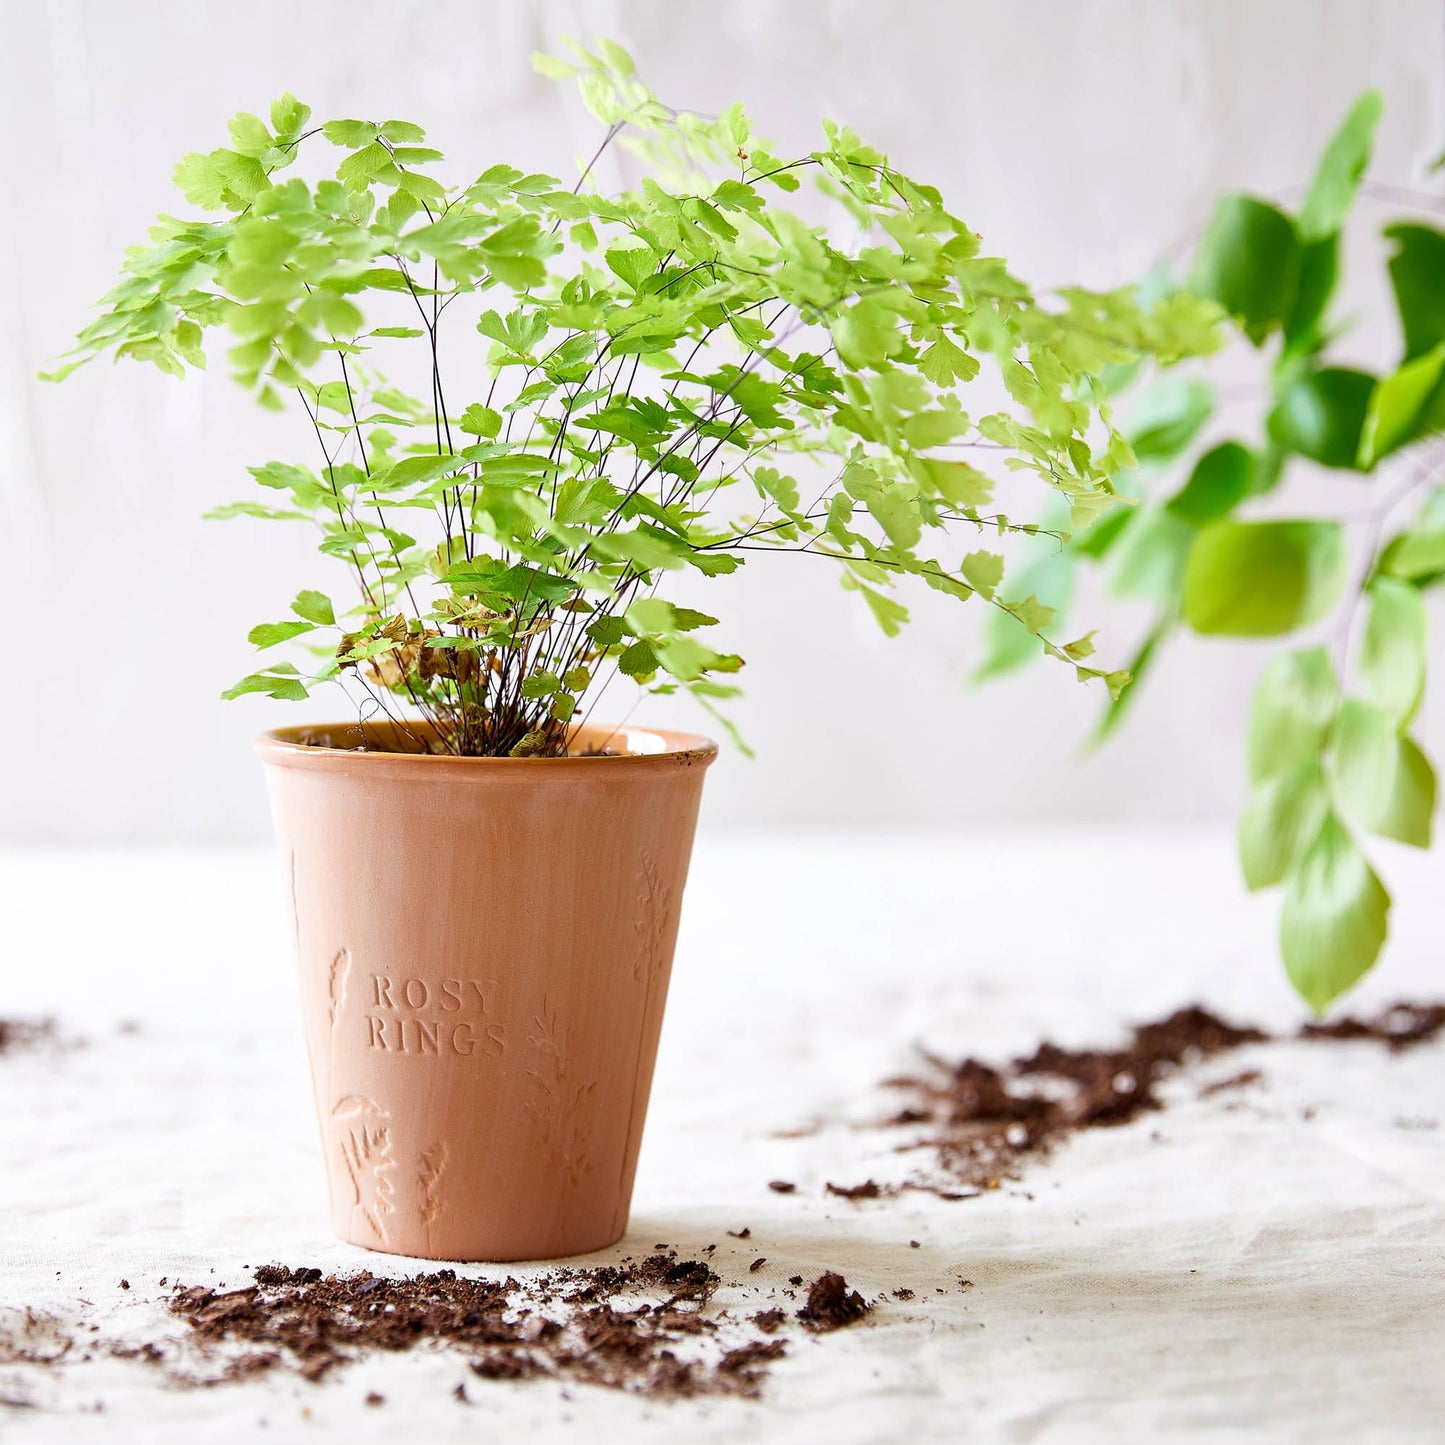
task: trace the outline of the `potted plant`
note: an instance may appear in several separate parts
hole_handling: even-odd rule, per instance
[[[608,145],[624,136],[641,156],[645,178],[614,195],[594,186],[595,158],[574,186],[497,163],[458,188],[435,177],[441,156],[409,121],[312,120],[294,96],[230,122],[230,147],[185,157],[176,178],[199,218],[162,217],[58,376],[103,350],[179,373],[203,363],[207,332],[229,333],[232,374],[265,407],[299,406],[316,441],[316,461],[270,461],[249,469],[261,491],[215,513],[314,526],[325,576],[249,637],[269,660],[227,692],[297,699],[340,680],[358,704],[356,722],[270,731],[261,741],[290,888],[312,1070],[337,1232],[371,1248],[453,1259],[546,1257],[601,1248],[624,1231],[703,775],[716,751],[705,739],[599,724],[595,703],[618,674],[653,694],[684,690],[716,714],[742,658],[706,640],[716,622],[673,589],[734,572],[762,548],[827,558],[890,635],[906,620],[900,582],[1004,610],[1055,659],[1118,692],[1128,674],[1090,665],[1090,639],[1055,640],[1049,607],[1000,592],[1005,557],[988,542],[1040,531],[992,507],[994,463],[1023,474],[1077,526],[1104,510],[1128,451],[1092,378],[1146,351],[1169,360],[1212,344],[1215,308],[1185,295],[1143,312],[1129,293],[1066,292],[1045,308],[942,202],[843,127],[827,125],[822,148],[785,160],[756,136],[738,105],[713,120],[664,107],[635,77],[627,54],[606,41],[544,71],[577,78]],[[804,184],[859,237],[846,245],[780,203]],[[341,152],[333,173],[311,183],[292,169],[328,143]],[[956,391],[986,377],[971,415]]]
[[[1138,679],[1180,635],[1250,639],[1276,645],[1258,683],[1248,729],[1249,798],[1237,828],[1242,871],[1251,890],[1283,885],[1279,946],[1288,977],[1305,1000],[1320,1013],[1372,968],[1387,937],[1390,896],[1367,856],[1366,834],[1422,848],[1430,846],[1437,788],[1434,768],[1413,729],[1427,679],[1427,593],[1445,581],[1445,498],[1438,440],[1445,429],[1445,233],[1438,224],[1439,196],[1366,180],[1383,97],[1369,90],[1356,101],[1329,142],[1294,209],[1242,193],[1221,197],[1177,287],[1217,302],[1230,318],[1234,352],[1257,358],[1258,386],[1233,387],[1231,415],[1252,401],[1254,431],[1231,436],[1218,425],[1216,384],[1202,367],[1156,370],[1130,399],[1125,426],[1139,465],[1117,478],[1126,502],[1024,570],[1032,585],[1061,611],[1072,575],[1086,565],[1108,568],[1116,596],[1145,604],[1150,617],[1130,670]],[[1341,355],[1346,326],[1331,314],[1343,273],[1345,225],[1361,192],[1376,202],[1414,211],[1385,225],[1388,279],[1402,334],[1399,358],[1377,375]],[[1365,490],[1358,504],[1336,509],[1298,502],[1301,461],[1356,478]],[[1005,671],[1032,653],[1005,629],[992,628],[984,672]],[[1097,735],[1106,738],[1140,695],[1137,685],[1109,703]],[[1162,271],[1148,281],[1151,295],[1178,294]]]

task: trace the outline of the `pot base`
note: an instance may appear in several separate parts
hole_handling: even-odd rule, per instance
[[[337,1233],[342,1242],[380,1254],[423,1261],[432,1264],[497,1264],[538,1263],[582,1257],[609,1249],[626,1237],[626,1224],[621,1230],[608,1232],[602,1237],[581,1242],[556,1244],[542,1253],[509,1251],[486,1247],[480,1253],[457,1246],[456,1252],[439,1253],[376,1243],[374,1237],[351,1236],[345,1233]]]

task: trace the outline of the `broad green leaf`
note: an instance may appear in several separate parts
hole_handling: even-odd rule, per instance
[[[880,366],[903,347],[905,339],[898,327],[896,318],[887,310],[866,298],[844,311],[831,322],[832,333],[840,358],[850,367],[859,369]]]
[[[979,371],[979,362],[945,336],[941,336],[920,355],[920,369],[927,378],[940,388],[949,388],[956,382],[968,382]]]
[[[375,141],[349,155],[337,168],[336,176],[349,191],[362,190],[377,174],[392,166],[390,154],[380,142]]]
[[[1332,730],[1328,754],[1329,775],[1335,804],[1346,818],[1370,832],[1419,847],[1429,846],[1436,780],[1427,759],[1414,743],[1398,735],[1392,719],[1371,704],[1350,698],[1342,706]]]
[[[1135,402],[1124,431],[1139,462],[1173,459],[1188,446],[1212,412],[1214,397],[1213,388],[1202,379],[1172,374],[1166,376],[1143,391]]]
[[[629,606],[626,615],[628,621],[638,634],[655,634],[685,632],[717,624],[716,618],[694,609],[678,607],[664,598],[652,597],[640,599]]]
[[[842,586],[860,593],[880,628],[887,637],[896,637],[909,618],[908,609],[892,596],[866,584],[850,573],[845,573],[842,579]]]
[[[1435,490],[1427,501],[1420,515],[1411,527],[1391,540],[1381,555],[1379,570],[1386,575],[1426,585],[1445,572],[1445,488]]]
[[[635,291],[657,271],[657,259],[649,246],[618,247],[607,251],[604,258],[608,267]]]
[[[798,512],[800,505],[798,486],[795,480],[771,467],[759,466],[752,469],[751,479],[762,495],[774,501],[784,513],[791,515]]]
[[[1345,584],[1346,560],[1342,526],[1337,522],[1317,520],[1285,520],[1253,522],[1219,521],[1200,531],[1190,552],[1184,575],[1182,599],[1184,620],[1195,631],[1204,635],[1273,636],[1285,634],[1319,619],[1336,604]]]
[[[466,407],[458,423],[459,429],[469,434],[487,438],[496,438],[501,431],[502,417],[498,411],[478,403],[474,403]]]
[[[622,77],[629,77],[635,74],[635,64],[629,52],[616,42],[601,36],[596,42],[599,52],[612,70]]]
[[[937,458],[914,458],[915,465],[923,469],[932,488],[940,497],[952,505],[961,508],[986,506],[993,498],[994,483],[989,476],[970,464],[964,462]]]
[[[1386,804],[1371,816],[1359,818],[1360,824],[1373,833],[1419,848],[1429,848],[1432,841],[1433,814],[1437,795],[1437,781],[1432,765],[1417,744],[1407,736],[1398,740],[1399,753],[1393,788]]]
[[[923,533],[923,521],[919,511],[917,485],[882,481],[872,468],[862,464],[852,464],[844,472],[842,479],[850,494],[863,503],[891,542],[903,552],[913,551]]]
[[[377,472],[371,480],[371,486],[378,489],[391,490],[436,480],[461,469],[463,462],[456,456],[435,454],[406,457],[396,462],[389,468]]]
[[[964,557],[960,569],[964,578],[973,589],[985,598],[990,598],[1004,577],[1005,559],[1000,555],[983,551],[975,551]]]
[[[967,431],[970,423],[968,417],[956,408],[915,410],[903,419],[901,429],[904,438],[913,449],[921,451],[946,444]]]
[[[526,675],[519,688],[524,697],[535,699],[551,696],[559,691],[562,685],[561,680],[555,673],[542,669],[538,669]]]
[[[262,156],[272,145],[272,134],[263,120],[253,114],[242,111],[227,122],[233,148],[240,154],[254,158]]]
[[[1381,555],[1380,570],[1386,575],[1407,580],[1419,585],[1429,585],[1445,573],[1445,529],[1412,529],[1394,538]]]
[[[314,625],[311,621],[300,620],[296,621],[289,620],[273,623],[264,623],[252,628],[248,635],[248,641],[258,649],[265,649],[313,630]]]
[[[1441,379],[1445,364],[1445,342],[1405,363],[1392,375],[1381,379],[1372,393],[1359,442],[1359,465],[1363,468],[1372,468],[1379,459],[1425,434],[1445,427],[1445,407],[1436,403],[1442,392]]]
[[[521,564],[505,565],[495,558],[477,557],[470,560],[464,558],[446,568],[443,579],[455,594],[513,602],[557,603],[568,598],[576,588],[570,579]]]
[[[1367,699],[1400,724],[1407,724],[1419,706],[1425,683],[1427,627],[1426,609],[1417,588],[1387,576],[1374,579],[1367,591],[1369,606],[1358,665],[1361,690]]]
[[[1384,809],[1393,790],[1398,751],[1398,736],[1393,720],[1368,702],[1355,698],[1348,698],[1342,703],[1331,730],[1328,748],[1328,763],[1333,795],[1341,811],[1356,823]]]
[[[1289,351],[1295,354],[1308,354],[1318,350],[1323,343],[1322,327],[1338,280],[1341,244],[1339,234],[1333,234],[1303,245],[1301,250],[1299,282],[1296,297],[1284,324],[1284,333]]]
[[[1254,475],[1255,459],[1249,449],[1238,442],[1226,441],[1214,447],[1199,459],[1184,486],[1166,504],[1168,512],[1197,527],[1229,514],[1250,492]]]
[[[1301,263],[1299,242],[1293,222],[1273,205],[1237,193],[1220,199],[1194,258],[1190,281],[1191,290],[1216,302],[1239,322],[1248,337],[1257,345],[1289,315],[1296,298]]]
[[[266,184],[264,172],[254,158],[244,157],[233,151],[217,150],[208,154],[192,153],[185,156],[174,170],[173,179],[188,201],[206,210],[239,209],[244,203],[243,191],[250,196]]]
[[[910,550],[920,541],[922,525],[917,499],[900,484],[885,484],[871,490],[862,499],[892,544],[903,551]]]
[[[576,74],[576,67],[565,61],[542,52],[534,52],[531,57],[533,68],[540,74],[552,80],[568,80]]]
[[[1116,549],[1112,588],[1117,595],[1143,598],[1175,606],[1186,563],[1195,534],[1195,527],[1169,507],[1153,506],[1136,510]]]
[[[222,699],[229,701],[250,693],[262,692],[277,700],[292,701],[305,701],[309,695],[306,685],[296,678],[279,678],[266,674],[253,674],[221,694]]]
[[[1109,554],[1127,530],[1134,514],[1134,508],[1120,501],[1095,522],[1082,531],[1074,534],[1070,542],[1070,551],[1099,561]]]
[[[312,292],[297,310],[296,317],[306,324],[328,332],[335,338],[353,337],[363,326],[363,314],[352,302],[324,290],[317,289]]]
[[[627,647],[618,657],[619,670],[625,675],[639,680],[649,678],[656,673],[658,665],[656,653],[650,643],[644,640],[638,640]]]
[[[1279,884],[1317,836],[1329,809],[1323,776],[1318,759],[1306,759],[1290,771],[1263,779],[1253,790],[1239,823],[1238,840],[1240,859],[1246,886],[1252,891]]]
[[[1271,441],[1267,440],[1256,455],[1254,470],[1250,485],[1250,496],[1268,495],[1282,482],[1288,455]]]
[[[1057,609],[1047,605],[1035,594],[1031,594],[1020,601],[1005,601],[1005,605],[1014,617],[1032,634],[1036,636],[1040,634],[1057,620]]]
[[[375,123],[353,120],[338,120],[325,123],[323,127],[323,134],[328,141],[343,148],[354,150],[367,146],[376,141],[380,129]]]
[[[1354,202],[1356,193],[1370,161],[1375,130],[1384,110],[1384,99],[1378,90],[1370,89],[1360,95],[1326,148],[1295,222],[1303,240],[1312,241],[1328,237],[1340,230]]]
[[[622,619],[611,614],[595,618],[586,626],[586,633],[601,647],[613,647],[622,642],[629,635]]]
[[[1313,647],[1275,657],[1265,669],[1255,690],[1248,730],[1249,775],[1254,782],[1286,774],[1302,763],[1319,758],[1339,706],[1339,689],[1330,655],[1323,647]]]
[[[594,535],[594,548],[619,560],[628,561],[636,570],[649,571],[655,568],[674,569],[682,566],[685,546],[676,538],[649,527],[639,526],[627,530]]]
[[[1389,268],[1405,342],[1405,360],[1409,361],[1435,349],[1445,338],[1445,231],[1415,223],[1400,223],[1384,228],[1383,235],[1395,245]]]
[[[1281,948],[1287,973],[1301,996],[1319,1013],[1354,984],[1373,966],[1386,937],[1390,897],[1347,832],[1335,818],[1328,817],[1307,852],[1288,878],[1281,920]]]
[[[294,664],[279,661],[261,672],[250,675],[222,693],[223,700],[230,700],[252,693],[263,693],[278,699],[296,701],[305,700],[308,695],[308,689],[300,677]]]
[[[303,590],[297,594],[291,605],[292,611],[307,622],[317,625],[329,626],[335,623],[334,607],[331,601],[326,595],[314,590]]]
[[[247,501],[238,501],[210,509],[201,515],[203,520],[228,520],[243,516],[265,520],[312,520],[308,514],[301,511],[269,507],[263,504]]]
[[[305,491],[319,487],[316,476],[306,468],[277,461],[272,461],[259,466],[247,467],[249,473],[261,486],[278,490]]]
[[[1373,375],[1344,368],[1324,368],[1307,375],[1287,389],[1267,418],[1269,437],[1283,450],[1303,455],[1327,467],[1354,469],[1360,466],[1360,438],[1376,383]]]
[[[270,111],[271,125],[278,138],[288,140],[295,137],[304,128],[311,113],[310,107],[303,104],[290,92],[286,92],[271,104]]]
[[[695,638],[685,635],[654,640],[652,644],[660,665],[673,677],[684,682],[692,682],[713,671],[734,672],[742,666],[742,659],[734,655],[719,654]]]

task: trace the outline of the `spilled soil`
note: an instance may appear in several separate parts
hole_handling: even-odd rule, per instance
[[[871,1308],[857,1291],[850,1291],[845,1278],[834,1272],[825,1272],[810,1287],[806,1303],[797,1315],[814,1332],[831,1331],[854,1323],[865,1316]]]
[[[1371,1018],[1363,1019],[1348,1016],[1326,1023],[1308,1023],[1301,1029],[1301,1037],[1313,1040],[1371,1040],[1385,1044],[1392,1052],[1400,1052],[1420,1043],[1431,1041],[1445,1030],[1445,1004],[1424,1004],[1398,1003]]]
[[[0,1055],[35,1049],[56,1048],[59,1044],[59,1036],[55,1020],[47,1018],[35,1020],[8,1018],[0,1018]]]
[[[1028,1166],[1048,1157],[1072,1136],[1086,1130],[1119,1126],[1164,1107],[1158,1085],[1203,1061],[1241,1048],[1294,1038],[1312,1042],[1373,1041],[1396,1053],[1434,1039],[1445,1030],[1445,1005],[1399,1003],[1367,1018],[1344,1017],[1330,1023],[1305,1025],[1296,1035],[1274,1036],[1254,1027],[1235,1025],[1198,1006],[1185,1007],[1163,1019],[1135,1027],[1121,1047],[1071,1049],[1046,1041],[1032,1053],[998,1066],[972,1057],[952,1062],[924,1052],[925,1070],[883,1081],[902,1104],[877,1125],[885,1131],[908,1131],[900,1150],[920,1150],[927,1163],[903,1184],[826,1183],[827,1194],[853,1200],[875,1199],[915,1190],[948,1200],[968,1199],[1022,1177]],[[1201,1090],[1207,1095],[1259,1082],[1262,1071],[1250,1068]]]
[[[248,1288],[221,1292],[203,1287],[179,1288],[168,1304],[200,1345],[229,1347],[222,1371],[199,1383],[217,1383],[280,1370],[318,1381],[340,1366],[377,1352],[400,1352],[428,1343],[463,1355],[475,1376],[490,1380],[550,1379],[607,1387],[664,1399],[721,1394],[757,1395],[766,1368],[785,1353],[789,1342],[776,1333],[782,1318],[765,1311],[761,1322],[737,1319],[709,1308],[722,1279],[708,1262],[681,1259],[671,1250],[599,1267],[559,1268],[529,1282],[463,1278],[450,1269],[395,1280],[366,1273],[326,1277],[316,1268],[261,1267]],[[809,1330],[835,1329],[862,1319],[871,1307],[837,1275],[828,1273],[815,1284],[797,1317]]]
[[[176,1284],[164,1307],[187,1328],[181,1336],[126,1343],[99,1339],[96,1326],[34,1311],[0,1312],[0,1364],[49,1366],[106,1355],[153,1367],[171,1388],[206,1389],[275,1373],[315,1382],[369,1358],[427,1348],[453,1355],[479,1379],[493,1381],[550,1380],[608,1388],[662,1400],[724,1395],[757,1397],[767,1372],[800,1333],[823,1334],[858,1323],[875,1308],[835,1272],[825,1272],[807,1290],[801,1307],[762,1309],[747,1316],[711,1307],[722,1278],[708,1263],[668,1251],[597,1267],[560,1267],[530,1281],[465,1278],[450,1268],[401,1279],[370,1274],[324,1275],[319,1268],[271,1264],[253,1270],[253,1284],[233,1289]],[[464,1382],[453,1391],[460,1403],[470,1403]],[[0,1396],[0,1403],[22,1408],[28,1401]],[[365,1402],[381,1406],[385,1398],[373,1390]],[[779,1294],[796,1302],[796,1290]]]

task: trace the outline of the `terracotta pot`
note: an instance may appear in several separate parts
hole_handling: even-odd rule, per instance
[[[307,1043],[336,1233],[346,1240],[378,1250],[435,1259],[504,1261],[555,1257],[605,1248],[625,1231],[703,779],[717,746],[697,736],[595,726],[578,730],[573,751],[607,744],[624,755],[536,759],[481,759],[359,750],[355,725],[285,728],[259,738],[291,897]]]

